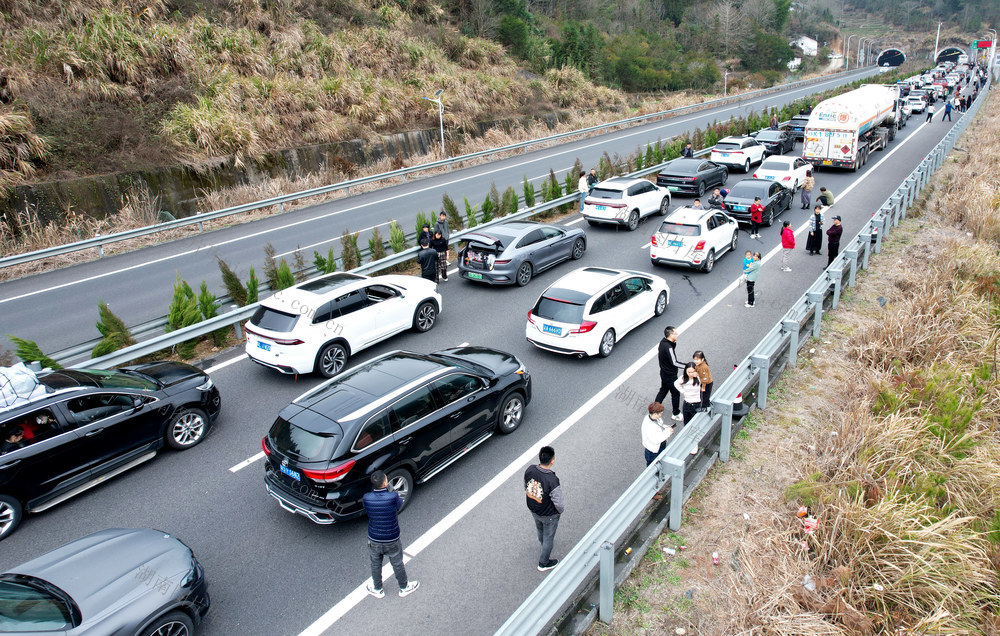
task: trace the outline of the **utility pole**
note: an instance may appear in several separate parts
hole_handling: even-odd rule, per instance
[[[935,48],[933,61],[936,66],[937,63],[938,49],[940,34],[941,24],[942,26],[943,22],[939,22],[937,30],[937,35],[935,43]]]

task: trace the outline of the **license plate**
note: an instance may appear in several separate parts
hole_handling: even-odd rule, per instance
[[[746,206],[739,205],[735,205],[733,206],[735,210],[744,211],[745,211],[749,208]]]
[[[556,335],[561,335],[562,331],[562,328],[547,324],[543,324],[543,333],[550,333]]]
[[[683,241],[681,240],[668,240],[667,245],[670,247],[682,247],[683,245]]]
[[[271,351],[271,344],[260,341],[257,342],[257,347],[265,351]]]
[[[672,192],[675,192],[679,190],[680,189],[676,186],[668,186],[668,190]]]
[[[301,476],[299,472],[290,469],[283,465],[279,465],[279,468],[282,473],[288,476],[297,481],[301,481]]]
[[[832,160],[823,160],[822,163],[822,165],[832,165]]]
[[[483,278],[482,274],[478,273],[469,272],[466,276],[470,279],[478,280],[482,280]]]
[[[596,209],[601,211],[605,211],[607,209],[606,206],[602,205],[596,205]]]
[[[721,153],[721,156],[724,158],[726,158],[730,157],[730,153]]]
[[[768,180],[773,180],[776,178],[773,176],[765,176],[765,179]]]

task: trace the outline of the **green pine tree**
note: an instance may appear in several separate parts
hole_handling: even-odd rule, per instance
[[[227,263],[217,256],[218,265],[222,275],[223,283],[231,300],[237,305],[241,307],[247,305],[247,291],[237,275],[228,265]]]
[[[32,362],[36,362],[40,363],[42,367],[56,370],[64,368],[58,362],[44,354],[34,341],[19,338],[7,333],[9,339],[16,345],[15,353],[20,360],[27,364]]]
[[[136,344],[135,340],[122,319],[113,313],[103,300],[99,300],[99,319],[96,326],[103,338],[93,349],[91,357],[96,358],[103,356],[123,348]]]

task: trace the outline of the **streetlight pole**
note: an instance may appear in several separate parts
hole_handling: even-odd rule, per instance
[[[935,66],[937,63],[938,49],[940,34],[940,30],[943,22],[939,22],[937,29],[937,34],[935,44],[934,58],[933,59]]]
[[[728,73],[728,69],[724,69],[724,98],[727,97],[728,93],[727,87]]]
[[[869,39],[865,37],[861,37],[859,41],[859,45],[857,53],[856,64],[857,68],[861,68],[862,64],[862,54],[864,47],[868,40]]]
[[[987,67],[989,71],[994,59],[996,47],[996,42],[998,33],[996,29],[988,29],[992,36],[991,46],[989,50],[989,57],[987,60]]]
[[[422,97],[422,99],[438,104],[440,138],[442,158],[445,158],[447,155],[445,150],[445,146],[443,130],[443,104],[441,97],[444,89],[438,89],[435,93],[435,98]]]
[[[849,50],[851,39],[855,37],[860,37],[856,35],[852,34],[848,36],[846,46],[845,45],[844,57],[846,64],[846,70],[850,70],[850,65]]]

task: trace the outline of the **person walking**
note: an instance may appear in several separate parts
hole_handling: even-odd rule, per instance
[[[759,228],[763,221],[763,217],[764,207],[759,196],[757,196],[750,208],[751,233],[749,238],[760,238]]]
[[[820,193],[817,197],[817,202],[829,207],[833,205],[835,201],[835,198],[832,192],[825,187],[820,187]]]
[[[681,377],[675,380],[675,385],[682,397],[683,401],[683,421],[685,425],[694,417],[701,405],[701,389],[699,376],[694,362],[688,362],[685,367]]]
[[[371,477],[374,490],[364,494],[362,500],[363,507],[368,518],[368,542],[372,580],[366,586],[367,594],[382,599],[385,595],[383,587],[382,572],[384,557],[388,558],[399,586],[399,596],[404,597],[415,591],[419,586],[418,580],[408,581],[403,560],[401,533],[398,521],[398,512],[405,503],[398,493],[389,490],[386,473],[377,469]]]
[[[795,240],[794,233],[791,228],[789,221],[784,221],[781,232],[782,252],[781,267],[782,271],[788,272],[792,271],[789,265],[790,256],[795,247]]]
[[[761,254],[758,252],[753,254],[753,259],[751,263],[747,268],[746,273],[747,301],[744,307],[751,308],[755,306],[755,285],[758,279],[761,266]]]
[[[590,193],[590,187],[587,180],[586,172],[582,171],[579,174],[578,187],[580,206],[579,208],[581,212],[584,210],[584,204],[586,196]]]
[[[644,455],[646,466],[650,465],[665,448],[667,441],[674,431],[674,425],[664,421],[662,417],[664,410],[663,404],[654,401],[647,406],[647,413],[642,417],[641,432],[641,437],[644,450]]]
[[[944,114],[942,118],[943,122],[945,117],[950,121],[952,120],[951,113],[954,107],[951,101],[950,101],[945,104],[944,110]],[[956,100],[957,102],[957,97]]]
[[[800,193],[800,196],[803,210],[809,209],[811,202],[811,193],[815,185],[815,180],[811,170],[807,170],[806,175],[803,181]]]
[[[700,380],[701,392],[701,409],[705,409],[709,408],[712,389],[714,384],[710,369],[703,351],[698,350],[693,353],[693,361]]]
[[[431,248],[429,242],[425,239],[421,239],[420,246],[421,249],[417,252],[416,258],[421,270],[422,277],[433,282],[437,282],[438,264],[438,256],[436,250]]]
[[[599,180],[597,174],[596,168],[592,168],[587,176],[588,194],[591,192]]]
[[[447,282],[447,277],[448,263],[447,259],[448,253],[448,242],[442,235],[441,230],[435,229],[434,236],[430,243],[430,247],[436,252],[437,258],[437,282]]]
[[[550,558],[556,532],[561,515],[564,511],[564,504],[560,481],[553,470],[555,451],[551,446],[544,446],[540,449],[538,465],[529,466],[524,473],[524,486],[527,506],[534,519],[538,540],[541,545],[538,567],[538,571],[547,571],[555,567],[559,560]]]
[[[935,112],[935,108],[933,104],[927,105],[926,111],[927,115],[926,116],[925,123],[933,121],[933,117]]]
[[[823,218],[822,211],[822,206],[817,204],[814,208],[814,214],[806,245],[806,249],[810,255],[821,254]]]
[[[843,230],[841,224],[841,216],[833,216],[833,224],[826,232],[828,239],[828,267],[839,254],[839,246],[841,237]]]
[[[664,336],[658,347],[658,362],[661,385],[654,400],[662,404],[668,392],[671,396],[672,408],[672,419],[679,422],[683,419],[680,406],[680,394],[675,387],[674,383],[680,370],[686,366],[677,359],[676,350],[676,344],[678,337],[678,333],[675,327],[669,326],[664,329]]]
[[[682,150],[681,155],[682,158],[693,158],[694,156],[692,144],[691,142],[687,142],[685,146]]]
[[[722,197],[720,188],[714,188],[712,195],[708,198],[709,208],[717,210],[723,210],[725,209],[723,196]]]

